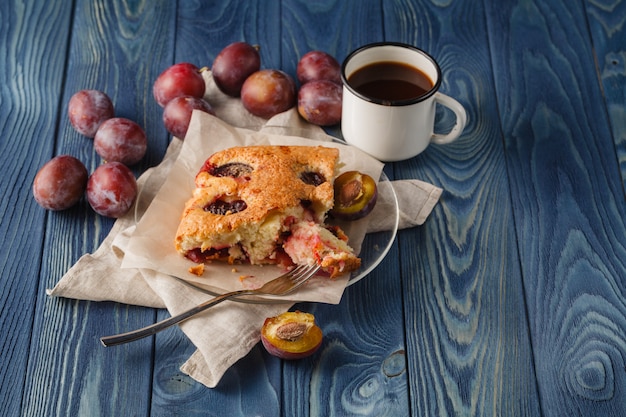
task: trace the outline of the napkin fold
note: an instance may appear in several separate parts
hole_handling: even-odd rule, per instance
[[[73,265],[55,286],[47,291],[48,296],[97,301],[113,301],[128,304],[167,309],[171,315],[176,315],[212,297],[175,277],[151,268],[121,268],[123,261],[138,224],[163,185],[180,155],[184,142],[174,137],[160,165],[146,171],[137,179],[140,195],[130,212],[117,220],[108,235],[93,254],[85,254]],[[222,303],[180,324],[180,328],[198,349],[181,367],[181,371],[210,388],[215,387],[228,368],[248,353],[260,339],[260,330],[264,319],[288,310],[294,303],[278,301],[274,303],[257,304],[233,302]],[[241,107],[240,101],[221,94],[212,81],[210,74],[204,74],[208,89],[205,97],[213,106],[218,117],[230,124],[276,135],[292,135],[323,141],[332,140],[322,129],[304,122],[293,108],[266,121],[252,116]],[[407,228],[423,224],[437,202],[442,192],[440,188],[419,180],[382,182],[380,186],[393,186],[400,210],[399,228]],[[381,202],[370,215],[367,232],[388,230],[396,225],[389,223],[389,208]],[[131,330],[120,328],[120,332]]]

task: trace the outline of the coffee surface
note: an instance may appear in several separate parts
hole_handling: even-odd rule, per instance
[[[415,99],[427,93],[433,86],[432,80],[418,69],[410,65],[397,62],[378,62],[364,66],[353,73],[348,79],[348,83],[359,93],[370,98],[387,101],[401,101]]]

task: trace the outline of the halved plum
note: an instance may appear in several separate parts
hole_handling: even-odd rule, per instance
[[[378,194],[376,181],[369,175],[356,171],[348,171],[338,176],[334,182],[334,206],[331,213],[334,217],[343,220],[356,220],[364,217],[372,211],[376,203]]]
[[[303,358],[311,355],[318,350],[321,345],[323,337],[322,330],[316,325],[314,316],[312,314],[298,311],[286,312],[274,317],[267,318],[264,323],[261,332],[261,340],[264,347],[271,355],[288,360]]]

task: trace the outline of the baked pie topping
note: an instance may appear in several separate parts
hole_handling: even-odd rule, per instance
[[[358,268],[361,263],[346,243],[327,230],[324,224],[327,214],[334,204],[333,180],[339,153],[337,148],[297,146],[251,146],[230,148],[214,154],[208,158],[195,178],[196,188],[191,199],[187,202],[176,234],[175,245],[177,250],[196,263],[218,260],[232,263],[243,262],[254,264],[319,263],[332,277]],[[302,234],[294,230],[307,229],[306,237],[308,244],[316,246],[308,248],[296,242]],[[320,239],[311,238],[311,234],[320,234]],[[334,251],[341,252],[340,256],[335,253],[328,255]],[[320,245],[328,247],[320,251]],[[288,246],[294,253],[289,253]]]

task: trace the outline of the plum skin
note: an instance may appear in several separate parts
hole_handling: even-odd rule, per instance
[[[204,95],[206,86],[203,78],[201,74],[202,70],[193,64],[184,62],[173,65],[164,70],[157,78],[153,85],[153,95],[158,104],[163,108],[171,100],[180,96],[190,96],[200,98]]]
[[[189,96],[180,96],[172,99],[165,105],[162,117],[165,128],[169,133],[178,138],[184,140],[192,117],[193,110],[199,110],[215,116],[215,112],[210,104],[205,99]]]
[[[357,220],[366,216],[374,209],[378,195],[377,185],[373,178],[366,174],[355,171],[349,171],[343,173],[335,179],[334,184],[335,203],[331,211],[331,215],[337,219],[350,221]]]
[[[321,126],[330,126],[338,124],[341,120],[342,110],[342,86],[334,82],[327,80],[315,80],[307,83],[302,86],[298,93],[298,112],[308,122]]]
[[[115,161],[121,162],[127,165],[133,165],[139,162],[144,156],[147,150],[147,138],[143,129],[135,122],[125,118],[119,117],[109,119],[102,123],[95,135],[94,140],[94,147],[96,152],[105,160],[110,162]]]
[[[314,316],[312,314],[298,311],[286,312],[274,317],[267,318],[264,323],[261,332],[261,341],[266,350],[272,355],[287,360],[292,360],[304,358],[310,356],[320,348],[323,340],[323,334],[321,328],[316,325]],[[282,331],[289,327],[296,330],[298,331],[286,332]],[[283,334],[291,334],[287,337]]]
[[[79,91],[72,96],[68,104],[68,114],[71,126],[81,134],[90,138],[94,137],[100,125],[106,120],[114,117],[114,107],[110,98],[103,91],[86,89]]]
[[[33,195],[37,203],[45,209],[54,211],[63,210],[71,207],[77,203],[83,195],[85,191],[88,179],[88,172],[85,166],[81,161],[74,157],[69,155],[60,155],[53,158],[44,165],[38,172],[35,177],[33,184]]]
[[[96,213],[106,217],[118,218],[121,217],[129,211],[137,195],[138,191],[136,180],[131,170],[124,163],[113,161],[99,166],[91,175],[88,180],[86,190],[87,199],[90,205]]]
[[[212,72],[215,83],[222,92],[233,97],[239,97],[243,84],[249,75],[259,70],[261,64],[260,55],[256,47],[244,42],[234,42],[223,49],[217,56],[214,61],[212,68]]]
[[[264,69],[251,74],[244,83],[241,90],[241,101],[245,109],[254,115],[263,118],[268,119],[275,115],[283,112],[295,106],[297,97],[295,81],[287,74],[281,70],[269,69]]]
[[[331,55],[323,51],[314,50],[308,52],[302,56],[297,65],[296,71],[297,77],[301,84],[305,84],[311,81],[320,80],[329,80],[341,84],[340,65],[336,59]]]

